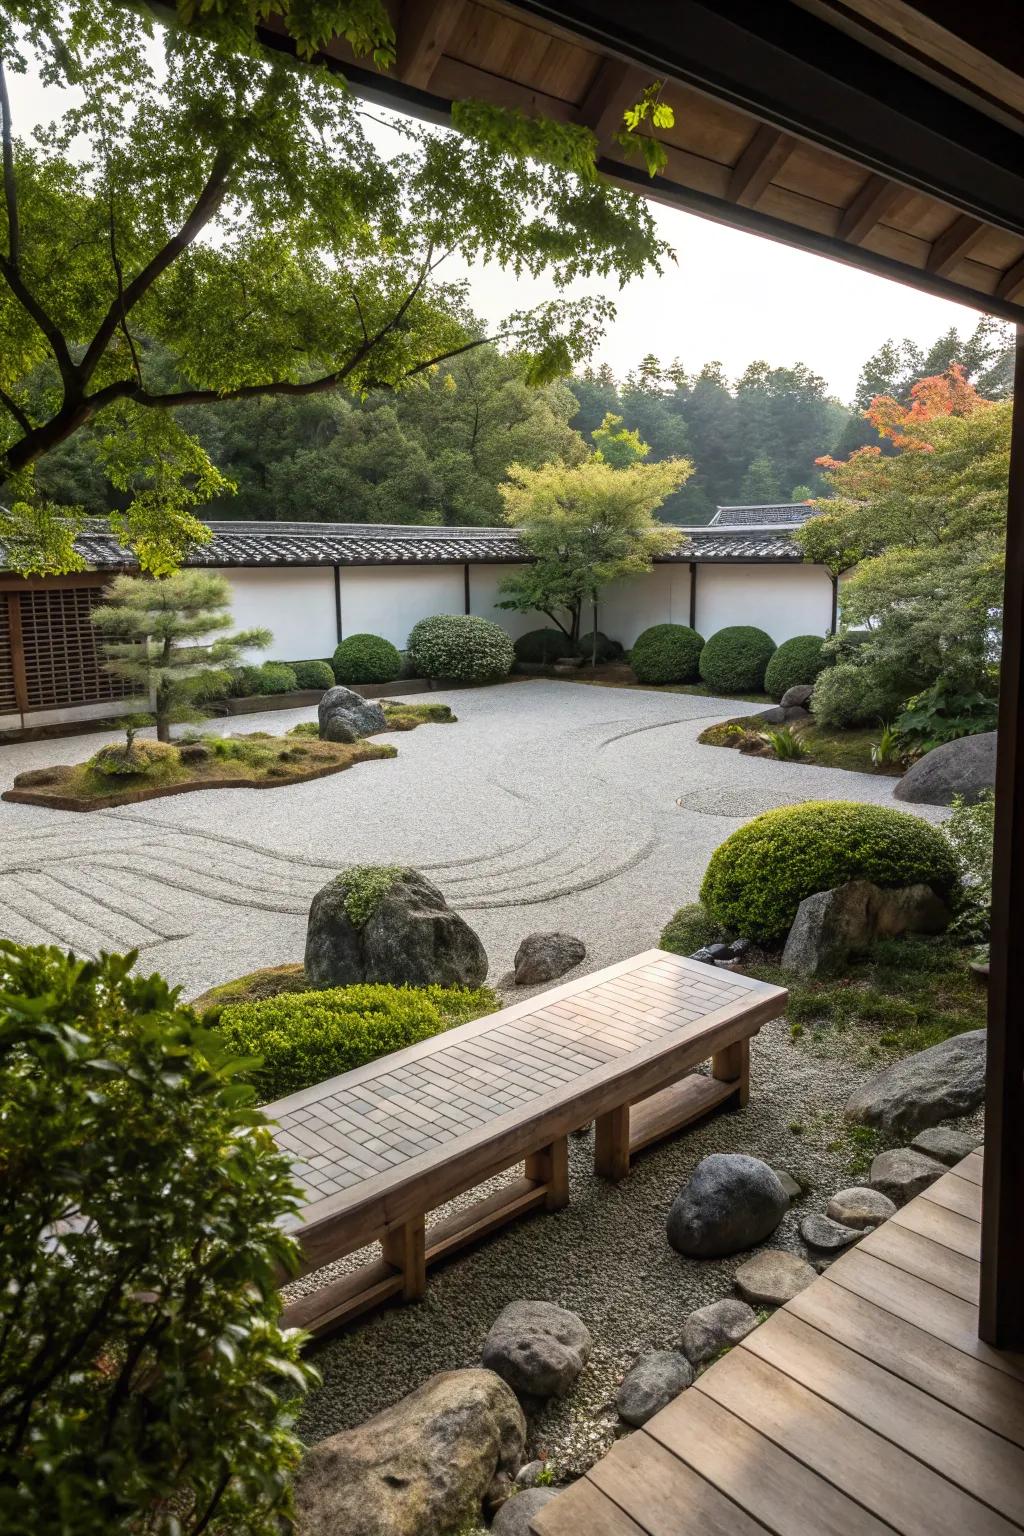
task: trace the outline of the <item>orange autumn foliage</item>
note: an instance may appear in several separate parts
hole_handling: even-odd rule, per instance
[[[992,402],[984,399],[967,379],[960,364],[954,363],[944,373],[919,379],[911,388],[909,406],[888,395],[875,396],[863,414],[880,436],[889,438],[897,447],[931,453],[934,447],[921,435],[920,428],[927,421],[950,416],[968,416],[980,409],[991,407]],[[850,459],[879,456],[882,450],[876,445],[868,445],[854,451]],[[830,471],[842,467],[843,462],[826,455],[814,461]]]

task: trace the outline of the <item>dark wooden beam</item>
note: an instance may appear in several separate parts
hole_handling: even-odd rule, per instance
[[[1004,273],[996,287],[995,294],[997,298],[1012,301],[1016,300],[1024,291],[1024,256]]]
[[[615,58],[607,56],[601,60],[578,112],[579,121],[594,131],[601,153],[607,153],[612,145],[616,134],[623,128],[623,113],[639,100],[650,81],[650,76]]]
[[[837,238],[859,246],[873,228],[892,214],[911,197],[911,193],[907,189],[883,176],[871,174],[843,214],[837,230]]]
[[[926,264],[927,270],[938,276],[948,276],[959,261],[968,256],[986,232],[986,225],[969,215],[963,213],[934,241]]]
[[[726,194],[727,200],[740,206],[754,207],[768,186],[785,163],[795,146],[795,139],[768,124],[761,124],[740,156],[731,173]]]
[[[404,0],[397,26],[397,75],[405,84],[425,90],[465,8],[463,0]]]
[[[996,803],[989,988],[979,1333],[983,1340],[998,1348],[1024,1349],[1024,994],[1024,326],[1018,326],[1011,444],[996,779]]]

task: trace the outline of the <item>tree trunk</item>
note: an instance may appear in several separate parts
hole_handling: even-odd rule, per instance
[[[171,742],[170,726],[170,722],[166,714],[158,712],[156,716],[157,741],[167,743]]]
[[[592,652],[591,659],[592,667],[596,668],[597,664],[598,640],[598,604],[595,596],[592,600]]]

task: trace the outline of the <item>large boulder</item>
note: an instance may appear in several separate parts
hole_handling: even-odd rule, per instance
[[[893,1064],[856,1090],[847,1102],[844,1113],[848,1121],[868,1125],[897,1136],[909,1135],[947,1119],[968,1115],[982,1105],[985,1089],[986,1030],[980,1029],[959,1034]]]
[[[936,805],[951,805],[955,796],[960,795],[969,804],[975,804],[987,790],[994,790],[995,778],[997,732],[991,731],[958,739],[934,748],[910,768],[894,787],[894,795],[901,800]]]
[[[486,977],[489,962],[480,939],[460,915],[449,908],[440,890],[417,870],[358,867],[345,871],[320,889],[313,898],[308,919],[304,966],[313,987],[345,986],[359,982],[479,987]]]
[[[464,1521],[477,1522],[492,1483],[514,1477],[522,1458],[526,1428],[523,1413],[510,1387],[491,1371],[474,1369],[437,1373],[401,1401],[357,1427],[332,1436],[309,1450],[296,1478],[297,1531],[305,1536],[443,1536]]]
[[[761,1242],[774,1231],[789,1207],[789,1199],[774,1171],[765,1162],[742,1153],[714,1153],[703,1159],[675,1198],[667,1219],[667,1237],[673,1249],[689,1257],[713,1258],[733,1254]]]
[[[841,886],[811,895],[800,903],[785,945],[782,964],[787,970],[806,975],[828,974],[841,968],[851,954],[866,950],[877,938],[900,936],[908,932],[936,934],[947,928],[951,914],[944,901],[925,883],[894,889],[881,888],[866,880],[853,880]]]
[[[559,932],[536,932],[529,935],[520,943],[514,958],[515,984],[521,986],[538,984],[554,980],[580,964],[586,956],[586,947],[579,938]]]
[[[588,1359],[592,1348],[591,1335],[577,1314],[545,1301],[524,1299],[509,1304],[497,1318],[486,1338],[482,1352],[482,1364],[503,1378],[516,1393],[538,1398],[561,1397],[570,1391]]]
[[[780,704],[783,709],[792,708],[798,708],[807,709],[813,692],[813,684],[798,684],[790,687],[782,696]]]
[[[387,722],[382,706],[375,701],[364,698],[350,689],[340,685],[328,689],[318,703],[318,718],[321,739],[341,743],[352,743],[387,729]]]
[[[688,1316],[682,1330],[681,1343],[684,1352],[693,1366],[709,1361],[723,1349],[737,1344],[757,1326],[757,1318],[752,1308],[746,1303],[733,1298],[727,1298],[697,1309]]]
[[[632,1426],[639,1428],[693,1382],[693,1367],[684,1355],[674,1351],[658,1350],[649,1352],[639,1358],[621,1383],[616,1400],[616,1407],[621,1419]]]

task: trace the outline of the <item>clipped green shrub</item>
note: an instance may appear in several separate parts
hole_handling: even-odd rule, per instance
[[[813,685],[827,663],[823,650],[824,641],[821,637],[810,635],[800,635],[785,641],[777,648],[769,661],[765,672],[764,687],[768,695],[779,701],[789,688],[799,685]]]
[[[178,764],[178,751],[174,745],[146,739],[135,739],[130,747],[122,743],[108,745],[100,749],[89,761],[89,767],[99,774],[111,777],[142,775],[158,776]]]
[[[367,633],[358,633],[348,637],[339,644],[334,653],[332,664],[334,679],[340,684],[382,684],[397,680],[402,669],[402,658],[396,647],[382,637]]]
[[[296,673],[290,664],[282,662],[269,661],[257,666],[245,666],[237,669],[233,676],[231,688],[232,694],[237,697],[264,696],[295,691],[299,687]]]
[[[788,932],[802,899],[854,879],[865,879],[883,887],[898,887],[924,882],[949,901],[959,889],[958,862],[947,839],[926,821],[891,808],[854,802],[811,802],[763,813],[732,834],[712,855],[699,895],[710,916],[728,931],[755,940],[778,941]]]
[[[890,719],[905,702],[900,690],[886,682],[871,665],[840,661],[821,672],[815,683],[810,708],[818,725],[834,729],[846,729]]]
[[[713,919],[700,902],[689,904],[679,909],[664,928],[659,943],[662,949],[685,956],[690,955],[710,944],[720,941],[723,936],[722,925]]]
[[[766,632],[754,626],[729,626],[718,631],[708,640],[700,654],[699,665],[700,676],[708,685],[726,692],[735,692],[759,690],[764,687],[766,670],[776,648],[774,642]]]
[[[418,621],[408,637],[409,654],[421,675],[428,678],[448,678],[469,683],[495,682],[509,673],[515,659],[513,644],[507,633],[498,625],[480,617],[468,615],[441,615]]]
[[[597,637],[596,660],[598,664],[610,663],[621,659],[624,654],[624,648],[622,644],[599,631]],[[589,632],[580,638],[578,645],[579,653],[589,662],[594,654],[594,632]]]
[[[312,690],[321,689],[326,690],[335,685],[335,677],[331,663],[323,660],[310,660],[291,663],[299,688]]]
[[[577,650],[565,632],[557,628],[552,627],[532,630],[514,640],[514,651],[517,660],[530,664],[547,664],[577,654]]]
[[[651,626],[640,634],[630,652],[630,664],[639,682],[655,685],[690,682],[697,679],[699,661],[705,642],[697,631],[687,626],[670,623]]]
[[[297,1267],[297,1249],[281,1223],[299,1207],[290,1164],[253,1108],[253,1090],[239,1083],[237,1055],[200,1024],[161,977],[134,974],[135,953],[85,961],[54,949],[0,944],[0,1098],[4,1104],[0,1190],[0,1467],[0,1527],[10,1535],[114,1536],[199,1535],[263,1536],[292,1527],[291,1476],[302,1454],[293,1419],[302,1395],[318,1378],[300,1354],[300,1336],[280,1329],[280,1278]]]
[[[269,1102],[495,1010],[498,1001],[489,989],[396,986],[363,984],[348,987],[287,993],[257,1001],[227,1005],[220,1010],[218,1032],[224,1043],[243,1057],[260,1057],[262,1062],[248,1073],[262,1102]]]

